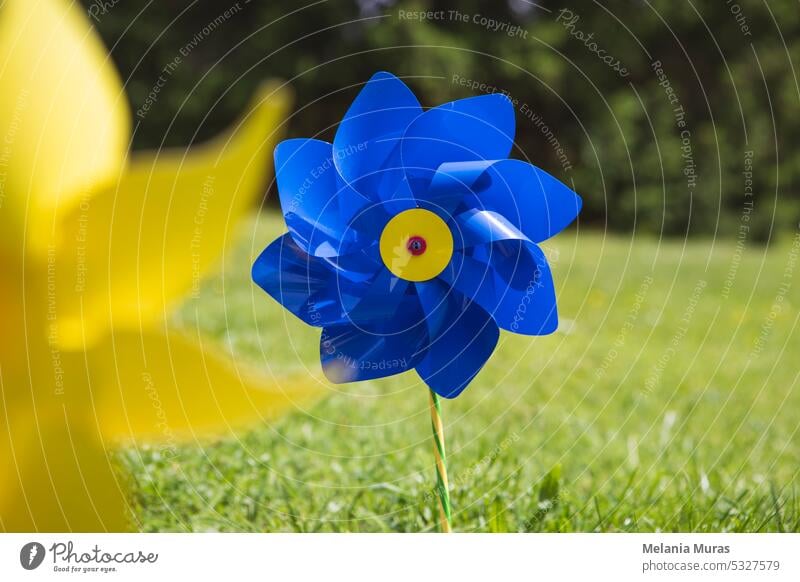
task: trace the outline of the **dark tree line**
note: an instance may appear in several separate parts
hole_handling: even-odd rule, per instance
[[[657,234],[720,236],[767,240],[773,233],[799,227],[798,175],[800,168],[800,13],[793,2],[628,0],[615,2],[489,1],[382,0],[264,1],[172,0],[145,5],[124,0],[114,3],[83,0],[126,82],[133,113],[150,101],[146,114],[136,116],[135,147],[179,145],[210,136],[236,117],[259,82],[269,76],[290,80],[296,95],[296,113],[288,123],[288,135],[329,138],[360,85],[376,70],[388,70],[406,78],[426,106],[491,90],[507,92],[517,106],[517,157],[526,158],[573,185],[586,201],[582,224]],[[162,84],[154,101],[152,90]]]

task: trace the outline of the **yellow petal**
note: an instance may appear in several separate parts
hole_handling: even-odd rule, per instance
[[[206,341],[202,344],[179,332],[161,333],[153,328],[142,332],[113,332],[113,341],[104,342],[88,354],[92,369],[98,421],[106,438],[129,440],[158,441],[167,454],[180,440],[227,434],[249,423],[269,421],[289,412],[301,412],[324,392],[324,384],[306,375],[279,379],[243,366],[221,352],[220,347]]]
[[[2,376],[3,397],[0,404],[0,530],[9,532],[120,531],[130,529],[125,494],[125,483],[114,471],[114,462],[103,446],[97,426],[91,415],[92,401],[88,394],[88,383],[77,358],[63,364],[63,378],[67,378],[67,389],[60,393],[43,389],[58,386],[51,363],[43,358],[35,362],[30,374],[15,377],[5,372]],[[32,382],[37,384],[35,393],[30,389]],[[8,392],[13,386],[15,394]]]
[[[4,253],[0,250],[0,269],[3,273],[0,277],[0,319],[3,330],[0,334],[0,376],[5,369],[18,368],[24,361],[26,344],[25,340],[26,320],[23,304],[24,290],[22,282],[24,281],[29,285],[34,283],[24,278],[23,264],[22,260],[14,261],[2,258]],[[35,318],[29,324],[30,328],[44,330],[42,318]],[[0,427],[3,419],[0,418]]]
[[[80,199],[99,184],[112,182],[121,170],[129,140],[130,116],[122,86],[105,50],[77,3],[58,0],[6,0],[0,8],[0,176],[0,246],[10,240],[18,244],[22,239],[25,222],[28,249],[42,255],[52,242],[53,214],[58,207],[67,208],[80,203]]]
[[[266,189],[273,149],[288,107],[288,91],[272,84],[259,92],[247,114],[226,134],[203,146],[135,155],[120,183],[97,194],[86,208],[78,208],[65,219],[58,264],[60,340],[65,347],[81,346],[99,337],[109,326],[134,328],[162,319],[171,303],[197,287],[205,271],[219,259],[230,238],[230,231],[242,214]]]

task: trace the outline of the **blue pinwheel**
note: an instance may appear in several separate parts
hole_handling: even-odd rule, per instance
[[[490,94],[454,101],[424,111],[410,89],[394,75],[380,71],[364,86],[338,127],[333,144],[315,139],[289,139],[275,149],[275,166],[281,206],[289,232],[271,243],[254,262],[253,281],[304,323],[322,328],[320,351],[324,374],[336,383],[390,376],[414,368],[434,393],[451,399],[463,391],[493,353],[501,329],[525,335],[547,335],[557,328],[556,298],[550,269],[538,243],[560,232],[576,218],[582,205],[581,198],[553,176],[528,163],[508,158],[513,145],[515,126],[514,108],[506,95]]]

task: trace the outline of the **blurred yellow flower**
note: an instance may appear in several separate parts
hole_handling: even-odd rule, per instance
[[[280,383],[246,368],[199,340],[167,330],[165,321],[171,304],[196,286],[201,275],[219,259],[237,220],[259,194],[269,171],[272,147],[289,104],[287,91],[276,85],[263,88],[239,123],[212,143],[187,150],[129,155],[130,117],[123,88],[100,41],[77,8],[62,0],[5,0],[0,10],[0,277],[0,531],[115,531],[129,528],[123,484],[114,472],[104,443],[110,439],[156,439],[171,448],[174,439],[221,432],[248,420],[268,419],[310,401],[320,389],[310,380]]]

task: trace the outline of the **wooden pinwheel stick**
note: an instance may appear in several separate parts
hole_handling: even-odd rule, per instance
[[[436,463],[437,481],[437,490],[439,503],[440,529],[442,533],[451,533],[451,509],[447,474],[445,444],[444,433],[439,396],[434,391],[429,391],[431,420],[434,440],[434,454]]]

